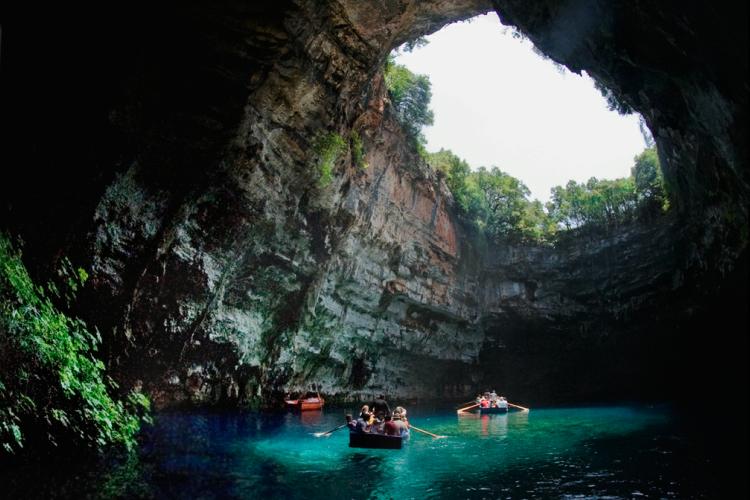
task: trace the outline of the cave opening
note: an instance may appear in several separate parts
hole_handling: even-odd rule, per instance
[[[106,15],[101,23],[86,23],[87,5],[57,6],[42,18],[31,8],[2,25],[2,121],[12,132],[0,153],[19,175],[2,183],[1,229],[24,240],[23,258],[38,283],[43,284],[66,255],[90,278],[69,310],[102,332],[101,361],[124,393],[141,389],[157,407],[272,407],[313,382],[332,405],[367,400],[378,390],[404,401],[464,399],[492,386],[531,406],[593,402],[674,400],[687,409],[696,400],[732,401],[715,446],[747,447],[747,326],[747,46],[746,7],[597,1],[539,2],[465,0],[373,3],[348,0],[264,2],[224,1],[217,3],[194,1],[156,7],[136,2]],[[448,23],[493,10],[548,56],[574,72],[586,72],[644,117],[657,142],[664,182],[670,186],[669,210],[655,202],[640,219],[585,233],[579,220],[568,219],[572,236],[553,245],[533,243],[535,224],[519,227],[487,211],[460,182],[462,163],[448,156],[445,169],[429,167],[398,120],[381,71],[390,50]],[[58,386],[52,369],[43,390]],[[481,217],[465,217],[476,208]]]
[[[480,374],[473,374],[473,389],[499,385],[547,403],[663,398],[678,386],[696,356],[694,344],[673,349],[679,329],[673,325],[685,323],[682,311],[663,310],[677,274],[666,262],[676,258],[671,239],[678,221],[661,168],[655,141],[643,117],[611,89],[592,80],[585,72],[576,76],[542,52],[513,27],[503,26],[493,12],[446,26],[426,37],[413,38],[392,51],[383,69],[391,110],[406,133],[406,141],[448,187],[462,234],[478,252],[482,277],[473,293],[480,296],[475,320],[486,339],[474,355]],[[554,135],[562,136],[561,142],[574,142],[572,162],[578,162],[592,140],[604,150],[587,170],[591,177],[581,179],[567,161],[558,161],[560,143]],[[501,167],[514,160],[524,165],[511,175],[496,167],[476,168],[478,164],[492,165],[492,154],[502,156]],[[550,194],[543,195],[543,188],[527,189],[523,176],[536,169]],[[555,276],[575,274],[580,268],[587,268],[588,276],[557,282]],[[534,138],[504,157],[501,149],[512,149],[522,134]],[[639,260],[642,267],[638,285],[623,283],[634,278],[634,262]],[[589,126],[564,136],[560,128],[575,129],[578,120]],[[483,159],[471,165],[455,152]],[[535,126],[550,121],[550,129],[534,134]],[[536,376],[525,379],[515,374],[529,368]],[[517,77],[515,84],[504,88],[498,81]],[[455,125],[435,132],[442,119]],[[492,66],[496,71],[479,71],[476,66]],[[494,46],[493,59],[481,51]],[[546,162],[559,168],[545,169],[538,164]],[[535,155],[535,151],[549,149],[550,155]],[[565,107],[554,108],[554,101],[565,101]],[[389,264],[398,269],[399,254]],[[468,41],[471,31],[483,33]],[[517,107],[504,113],[512,100]],[[504,130],[497,122],[505,120],[508,125]],[[615,179],[601,177],[608,170]],[[524,111],[534,117],[516,126],[525,120]],[[650,298],[641,297],[648,287]],[[560,184],[552,188],[550,177]],[[557,92],[555,85],[569,87]],[[410,319],[400,324],[416,324]]]
[[[655,143],[643,119],[624,103],[619,102],[607,89],[598,90],[594,81],[583,70],[579,76],[548,58],[517,30],[501,24],[495,12],[450,24],[430,35],[407,42],[390,54],[394,63],[405,66],[416,77],[424,76],[430,82],[431,100],[425,105],[432,114],[432,123],[422,124],[420,141],[426,150],[433,153],[445,148],[465,160],[474,169],[496,165],[529,187],[529,198],[548,202],[552,186],[562,186],[572,179],[584,183],[591,177],[610,179],[628,177],[636,155]],[[415,110],[409,117],[419,119]]]

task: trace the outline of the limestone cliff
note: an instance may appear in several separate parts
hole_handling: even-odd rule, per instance
[[[747,50],[733,10],[632,5],[626,2],[404,1],[298,1],[274,2],[188,2],[155,10],[137,3],[106,27],[82,25],[75,12],[57,13],[79,30],[56,46],[44,43],[60,33],[60,22],[40,23],[31,13],[3,31],[27,39],[27,52],[16,58],[13,43],[4,55],[16,96],[43,95],[45,71],[57,68],[59,100],[9,102],[18,135],[13,150],[31,166],[5,195],[4,226],[23,235],[39,273],[58,256],[66,253],[91,270],[92,286],[81,299],[81,312],[104,332],[109,366],[125,388],[141,382],[158,404],[270,403],[283,393],[318,384],[326,395],[353,399],[382,390],[396,397],[462,396],[489,384],[508,389],[522,399],[539,401],[668,394],[702,353],[695,328],[721,312],[727,296],[742,304],[747,240]],[[553,59],[599,78],[645,115],[657,139],[666,173],[682,201],[679,212],[648,227],[634,226],[600,237],[572,237],[554,249],[489,245],[460,220],[443,181],[421,161],[390,114],[380,69],[387,53],[402,42],[488,10],[494,6],[503,20],[516,25]],[[346,144],[334,165],[332,183],[321,183],[319,139],[333,133]],[[731,355],[745,339],[732,330],[708,352]],[[701,25],[708,11],[728,28],[715,39]],[[39,115],[49,115],[56,132],[40,143]],[[353,156],[353,133],[363,139],[365,169]],[[49,163],[79,167],[61,168],[40,180],[34,168]],[[743,58],[722,53],[727,46]],[[645,380],[659,380],[644,392]]]

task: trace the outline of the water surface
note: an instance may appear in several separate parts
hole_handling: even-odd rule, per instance
[[[336,431],[329,437],[316,437],[312,434],[339,426],[347,409],[327,409],[321,412],[267,414],[246,412],[159,414],[154,425],[145,431],[140,452],[130,457],[87,467],[72,480],[48,479],[62,483],[45,490],[45,495],[71,495],[77,492],[94,497],[161,498],[537,498],[714,498],[718,487],[709,457],[666,407],[612,406],[600,407],[540,409],[503,415],[457,415],[453,408],[440,409],[421,407],[408,408],[412,424],[448,438],[436,439],[415,432],[402,450],[366,450],[349,448],[347,430]]]

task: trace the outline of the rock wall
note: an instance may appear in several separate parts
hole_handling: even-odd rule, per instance
[[[657,138],[667,173],[682,201],[680,215],[595,238],[576,235],[555,249],[489,245],[459,219],[445,183],[419,159],[390,113],[379,68],[391,47],[492,8],[484,1],[332,1],[232,2],[187,2],[155,8],[137,3],[102,25],[84,26],[78,17],[88,6],[52,13],[42,23],[29,11],[4,27],[3,71],[10,75],[4,101],[17,131],[9,150],[30,166],[4,194],[3,226],[25,237],[28,259],[41,277],[61,254],[91,270],[91,286],[81,298],[79,312],[103,332],[108,366],[125,389],[142,384],[158,404],[266,404],[315,382],[328,397],[351,399],[382,391],[399,398],[460,397],[491,384],[529,402],[669,395],[702,351],[693,328],[718,312],[728,293],[741,299],[747,235],[746,120],[746,65],[730,71],[726,56],[711,58],[728,40],[714,40],[696,26],[704,12],[687,10],[683,18],[615,2],[494,2],[501,18],[518,26],[548,54],[577,72],[584,69],[614,88],[646,117]],[[321,183],[319,139],[337,133],[346,144],[334,165],[332,183]],[[61,74],[53,103],[43,100],[47,71]],[[733,331],[727,342],[714,342],[716,355],[729,353],[745,338]],[[363,139],[365,168],[354,158],[352,133]],[[39,116],[50,116],[56,135],[39,130]],[[689,41],[700,51],[682,53],[676,40]],[[49,164],[64,166],[43,177],[36,169]],[[593,12],[606,21],[579,27]]]

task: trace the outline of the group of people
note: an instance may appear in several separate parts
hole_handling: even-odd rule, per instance
[[[498,396],[496,392],[493,390],[490,392],[486,392],[477,396],[476,401],[478,405],[482,408],[508,408],[508,403],[504,396]]]
[[[364,405],[357,419],[353,419],[351,414],[346,415],[347,425],[351,432],[381,434],[392,436],[403,436],[405,437],[409,435],[409,426],[406,409],[400,406],[396,407],[392,413],[383,395],[381,395],[370,405]]]

